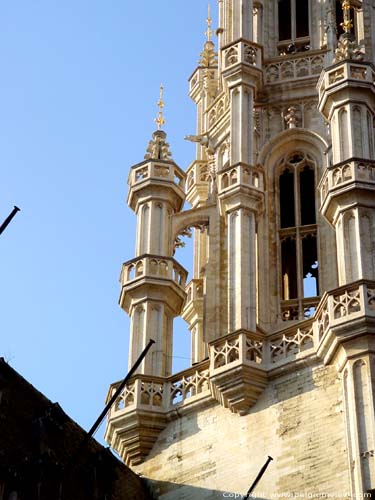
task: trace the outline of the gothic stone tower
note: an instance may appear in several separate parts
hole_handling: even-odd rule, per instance
[[[375,490],[375,177],[374,126],[375,102],[375,5],[373,0],[219,0],[218,48],[213,44],[210,23],[199,65],[190,79],[190,95],[197,106],[197,135],[187,137],[196,142],[196,157],[185,173],[172,161],[164,130],[155,131],[144,162],[130,168],[128,204],[138,215],[136,257],[122,266],[120,305],[131,316],[130,365],[152,337],[157,343],[110,413],[105,437],[129,465],[154,481],[161,499],[220,498],[225,491],[244,495],[268,454],[275,458],[258,488],[258,498],[268,499],[280,495],[329,495],[338,499],[356,498]],[[171,373],[173,317],[183,316],[191,333],[191,368],[176,374]],[[186,284],[187,273],[173,256],[181,234],[194,231],[194,272]],[[185,199],[192,208],[182,210]]]

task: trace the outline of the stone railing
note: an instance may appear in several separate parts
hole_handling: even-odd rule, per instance
[[[186,186],[188,192],[195,184],[200,183],[207,183],[208,171],[208,165],[207,161],[203,161],[195,160],[189,167],[187,171]]]
[[[266,84],[275,84],[284,81],[306,78],[319,75],[324,67],[324,54],[320,53],[316,54],[309,54],[307,57],[306,54],[302,54],[293,58],[288,57],[288,59],[282,58],[278,58],[277,60],[269,61],[264,65],[265,73],[265,80]]]
[[[375,282],[359,281],[349,285],[345,285],[338,288],[331,292],[325,294],[318,308],[315,318],[314,326],[319,341],[321,341],[328,329],[339,325],[363,316],[375,317]]]
[[[237,164],[227,168],[219,172],[219,192],[223,192],[239,185],[248,186],[263,191],[264,185],[264,173],[262,168],[244,164]]]
[[[323,175],[319,186],[320,192],[321,204],[323,205],[329,191],[342,186],[353,181],[358,182],[364,182],[368,184],[375,184],[375,161],[353,158],[346,161],[331,166],[326,169]]]
[[[201,397],[209,395],[210,391],[208,381],[209,377],[208,364],[208,360],[189,368],[168,378],[143,375],[136,375],[127,385],[122,393],[117,399],[111,410],[110,417],[115,417],[121,412],[129,412],[136,408],[142,410],[146,410],[158,413],[167,413],[178,407],[191,404]],[[118,382],[111,385],[109,395],[114,394],[121,382]]]
[[[262,51],[261,46],[255,43],[246,41],[241,39],[223,48],[223,55],[222,59],[223,65],[223,69],[225,70],[237,64],[243,64],[261,69],[262,67]]]
[[[160,278],[172,280],[181,287],[185,287],[188,273],[179,263],[172,258],[150,255],[144,255],[126,262],[123,264],[120,276],[120,283],[122,287],[132,281],[143,278]]]
[[[310,355],[316,346],[314,344],[313,329],[312,320],[309,320],[300,325],[282,332],[273,335],[267,339],[268,347],[268,352],[270,365],[275,365],[287,362],[293,359],[298,359],[306,355]]]
[[[259,365],[263,363],[264,354],[263,351],[264,345],[262,341],[254,339],[252,335],[246,332],[239,331],[231,334],[210,343],[209,352],[210,350],[210,373],[213,373],[223,368],[227,369],[229,365],[244,365],[248,364],[253,365]]]
[[[130,172],[128,182],[131,187],[146,180],[167,181],[175,184],[183,190],[185,187],[185,176],[182,170],[180,170],[177,166],[170,163],[150,160],[132,168]]]
[[[328,90],[342,80],[351,80],[367,82],[373,84],[375,81],[375,72],[373,67],[366,63],[351,61],[343,61],[342,63],[335,65],[329,70],[324,72],[321,76],[318,83],[319,98],[321,99],[323,92]]]
[[[185,290],[186,294],[186,299],[185,308],[187,304],[194,301],[198,299],[202,299],[203,297],[203,279],[197,279],[195,278],[190,281],[187,285]]]

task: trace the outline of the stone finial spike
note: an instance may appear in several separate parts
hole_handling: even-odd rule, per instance
[[[159,131],[162,127],[165,123],[165,119],[163,115],[163,109],[164,105],[163,94],[164,88],[162,84],[160,84],[160,88],[159,99],[157,103],[157,105],[159,109],[158,114],[154,121],[157,125]]]
[[[207,27],[205,34],[207,38],[207,41],[211,41],[212,33],[212,23],[211,12],[210,3],[208,3],[208,13],[206,21]]]

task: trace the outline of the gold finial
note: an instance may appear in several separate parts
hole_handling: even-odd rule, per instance
[[[159,99],[157,103],[158,108],[159,106],[159,111],[157,116],[154,121],[157,125],[159,131],[162,127],[165,123],[165,119],[163,115],[163,106],[164,108],[163,94],[164,88],[162,84],[161,83],[160,88]]]
[[[212,22],[210,5],[208,2],[208,15],[206,20],[207,28],[205,34],[207,38],[207,41],[211,41],[212,33],[212,28],[211,30]]]
[[[345,33],[350,33],[352,28],[353,28],[353,25],[350,14],[350,10],[352,6],[350,0],[343,0],[342,2],[343,18],[343,22],[339,24],[342,26]]]

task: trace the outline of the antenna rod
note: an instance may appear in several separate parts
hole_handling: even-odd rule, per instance
[[[249,489],[245,497],[244,496],[244,500],[248,500],[250,497],[250,495],[255,488],[257,484],[265,472],[269,464],[273,459],[271,456],[268,456],[268,458],[266,462],[258,474],[255,480]]]
[[[151,347],[155,342],[154,340],[150,339],[147,345],[140,355],[131,369],[121,383],[107,404],[104,409],[95,422],[91,428],[88,433],[87,438],[88,439],[93,436],[96,431],[106,416],[113,404],[116,400],[123,390],[127,382],[133,375],[143,360],[147,353]]]
[[[7,227],[18,211],[20,211],[20,209],[16,206],[14,206],[14,208],[12,211],[0,227],[0,236]]]

